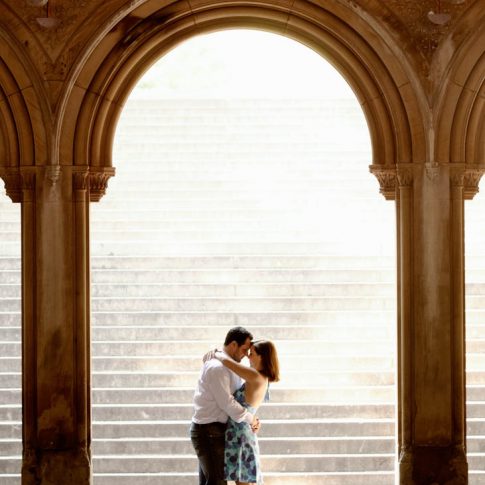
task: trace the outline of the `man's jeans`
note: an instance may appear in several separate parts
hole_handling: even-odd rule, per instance
[[[228,485],[224,478],[224,458],[225,436],[226,424],[217,423],[201,424],[192,423],[190,430],[191,440],[199,461],[199,485]]]

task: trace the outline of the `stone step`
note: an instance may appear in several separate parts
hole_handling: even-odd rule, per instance
[[[368,216],[369,208],[364,208],[368,199],[368,191],[360,183],[359,187],[353,187],[359,182],[347,181],[342,188],[343,183],[330,180],[326,184],[322,183],[318,190],[325,191],[325,198],[318,197],[310,192],[303,194],[303,189],[282,187],[267,193],[239,186],[239,189],[229,187],[217,190],[210,187],[196,190],[190,187],[185,188],[181,187],[175,188],[173,182],[167,182],[168,186],[163,188],[154,183],[144,187],[143,200],[151,205],[152,209],[147,214],[156,215],[155,220],[172,220],[177,218],[177,212],[173,214],[172,210],[182,212],[190,210],[193,219],[199,217],[210,220],[226,220],[234,214],[238,220],[243,221],[254,215],[259,220],[282,221],[282,212],[277,209],[288,210],[289,221],[298,215],[309,217],[320,216],[322,222],[335,220],[336,214],[331,212],[326,204],[337,201],[338,190],[352,190],[354,203],[362,202],[363,209],[365,218],[369,224],[378,224]],[[120,187],[119,191],[123,193],[125,201],[132,201],[133,205],[132,210],[144,211],[136,185],[132,184],[128,187]],[[108,195],[106,201],[113,200],[111,211],[118,210],[118,215],[115,220],[119,219],[119,206],[114,204],[117,190],[113,187],[112,193]],[[360,223],[360,219],[355,214],[351,214],[349,209],[343,213],[348,215],[342,220],[348,220],[352,225]],[[174,205],[176,201],[182,201],[191,200],[198,203],[196,208],[192,203],[187,202]],[[389,209],[382,206],[379,212],[391,215]],[[393,219],[389,217],[387,223],[391,230],[394,226]],[[102,201],[96,212],[102,214],[104,206]],[[295,219],[295,226],[304,221]],[[369,207],[376,207],[372,203]],[[316,230],[320,225],[315,225]],[[340,229],[337,225],[334,229]]]
[[[215,341],[194,341],[190,340],[170,341],[139,341],[135,342],[111,340],[107,341],[94,341],[92,345],[92,355],[100,357],[109,357],[129,355],[134,356],[149,356],[165,355],[169,356],[180,355],[181,349],[188,355],[204,355],[208,349],[216,348],[220,343],[219,339]],[[394,342],[391,340],[374,340],[367,342],[365,350],[359,335],[354,335],[352,340],[300,340],[296,341],[288,340],[274,341],[280,355],[300,355],[304,353],[311,355],[317,355],[321,354],[329,356],[339,355],[344,356],[358,355],[393,356]],[[0,354],[4,357],[15,357],[20,355],[20,342],[0,342]],[[485,351],[485,341],[476,342],[472,341],[467,346],[478,347]]]
[[[100,244],[106,241],[130,241],[134,243],[146,243],[152,241],[160,242],[166,245],[172,242],[200,243],[211,242],[237,244],[242,241],[253,243],[276,242],[280,244],[289,243],[307,243],[312,244],[319,243],[323,246],[327,245],[331,246],[341,239],[337,230],[330,237],[328,233],[314,231],[311,235],[307,229],[300,230],[274,229],[269,225],[266,230],[254,231],[249,230],[225,231],[223,224],[213,230],[199,231],[190,229],[175,231],[154,228],[150,230],[139,229],[128,223],[126,227],[115,230],[98,231],[93,234],[93,242]],[[17,241],[19,235],[15,233],[5,233],[5,241]],[[351,229],[357,233],[366,226],[362,220]]]
[[[211,297],[175,298],[119,297],[101,298],[91,297],[91,307],[93,311],[200,311],[259,311],[336,310],[341,308],[385,310],[391,310],[395,308],[395,298],[391,297],[301,297],[259,298],[241,297],[223,298]],[[4,298],[1,305],[7,310],[19,310],[19,300]],[[469,304],[479,305],[483,301],[474,301],[470,299]],[[475,300],[485,300],[480,297]]]
[[[326,340],[344,340],[350,332],[359,332],[361,341],[380,340],[394,340],[396,332],[392,325],[359,326],[353,327],[349,325],[341,328],[330,326],[309,326],[301,327],[297,326],[275,327],[267,326],[261,327],[251,326],[250,331],[255,335],[272,340],[286,339],[290,334],[292,339],[299,340],[321,339]],[[147,326],[143,327],[137,326],[104,326],[93,328],[93,341],[106,341],[111,339],[120,340],[149,340],[153,341],[160,340],[175,340],[182,341],[186,335],[190,335],[191,339],[210,340],[218,341],[224,339],[224,333],[218,328],[197,327],[193,326],[185,327],[181,326],[177,327]],[[0,328],[0,342],[3,334],[4,329]]]
[[[265,485],[322,485],[323,482],[326,485],[394,485],[394,472],[370,472],[354,473],[350,472],[318,473],[286,474],[269,472],[264,474],[264,481]],[[141,475],[131,475],[125,476],[116,474],[116,476],[103,475],[94,473],[94,485],[194,485],[197,481],[196,473],[188,474],[167,474],[157,473],[153,476]],[[482,485],[485,481],[477,484],[472,485]],[[15,485],[9,483],[5,485]]]
[[[281,355],[279,359],[282,369],[295,368],[306,371],[311,371],[317,368],[323,368],[329,371],[358,369],[367,371],[390,370],[394,369],[395,359],[391,356],[342,356],[307,356],[303,354],[299,356],[289,356]],[[191,370],[197,370],[200,366],[201,356],[188,357],[184,356],[158,356],[150,358],[142,356],[138,357],[125,356],[118,358],[92,357],[92,367],[93,371],[145,371],[167,371],[175,369],[180,371]],[[3,371],[20,370],[20,357],[15,360],[1,358],[0,367]]]
[[[339,180],[345,177],[354,180],[361,179],[364,184],[370,187],[375,187],[373,176],[369,171],[366,163],[369,159],[366,151],[352,153],[357,157],[361,158],[358,163],[351,163],[341,160],[329,170],[328,162],[333,162],[334,152],[330,152],[325,156],[314,157],[308,156],[299,158],[298,164],[294,163],[295,153],[288,153],[277,159],[274,153],[267,153],[256,158],[240,160],[233,158],[232,161],[220,156],[200,158],[195,162],[192,157],[194,153],[185,159],[180,159],[179,154],[174,161],[171,153],[167,152],[160,156],[158,163],[144,157],[137,158],[137,166],[131,166],[129,158],[121,155],[117,157],[117,169],[116,178],[111,181],[118,186],[124,185],[134,180],[147,181],[146,171],[150,173],[152,180],[195,181],[239,181],[243,183],[254,182],[255,178],[266,179],[269,175],[274,180],[288,181],[293,178],[297,180],[318,179],[332,179]],[[373,201],[376,206],[381,206],[386,203],[376,197],[375,191]],[[343,202],[343,208],[349,202]],[[320,194],[321,199],[327,194]],[[324,158],[326,163],[321,163]]]
[[[264,478],[266,485],[321,485],[323,482],[326,485],[358,485],[394,485],[394,473],[390,472],[370,472],[356,473],[336,472],[334,473],[309,473],[297,474],[265,473]],[[185,473],[175,474],[160,472],[150,474],[140,473],[116,474],[102,474],[94,473],[93,481],[93,485],[194,485],[198,479],[195,473]],[[0,478],[2,485],[20,485],[20,475],[8,476],[0,474]],[[485,483],[485,480],[480,482],[476,481],[472,482],[470,477],[470,485],[481,485]]]
[[[20,311],[16,312],[0,312],[0,327],[19,327],[21,324],[21,316]]]
[[[223,171],[241,170],[247,162],[248,171],[261,174],[261,166],[268,167],[267,172],[273,173],[279,170],[290,173],[295,169],[295,159],[298,159],[298,166],[302,167],[303,171],[314,170],[316,174],[328,173],[334,166],[347,168],[351,177],[357,172],[363,174],[363,180],[371,180],[372,175],[367,171],[372,159],[369,149],[362,145],[343,150],[334,146],[318,146],[308,147],[304,152],[300,147],[297,151],[293,150],[284,151],[277,145],[263,154],[259,151],[243,150],[239,152],[234,150],[216,151],[209,152],[198,147],[194,148],[186,147],[178,152],[143,150],[143,145],[138,145],[139,150],[136,154],[137,167],[142,166],[148,171],[152,169],[177,170],[189,170],[193,168],[198,170],[218,168]],[[137,169],[129,163],[134,159],[133,154],[134,150],[132,146],[128,153],[117,148],[113,152],[114,165],[117,169],[117,173],[132,173]]]
[[[374,471],[392,471],[394,467],[394,454],[370,455],[348,455],[344,456],[334,455],[310,455],[296,456],[261,456],[261,469],[267,472],[290,473],[351,471],[355,472]],[[174,457],[168,455],[156,455],[152,457],[132,457],[128,458],[102,455],[93,459],[93,472],[106,473],[127,473],[135,471],[149,473],[155,473],[168,468],[173,473],[179,473],[191,471],[197,468],[197,460],[194,454]],[[9,471],[13,472],[15,468],[12,463]],[[15,463],[17,467],[19,462]]]
[[[326,297],[292,297],[288,298],[282,297],[263,298],[251,297],[221,298],[215,297],[169,298],[151,297],[119,297],[91,297],[92,310],[96,312],[117,311],[115,312],[136,311],[206,311],[210,312],[221,311],[225,312],[270,311],[301,311],[337,310],[341,308],[372,310],[391,310],[395,308],[395,299],[391,297]],[[20,298],[1,298],[2,309],[6,312],[20,312]],[[481,301],[472,301],[470,297],[470,305],[479,306]],[[478,300],[483,298],[477,297]]]
[[[121,282],[117,283],[92,283],[91,292],[92,297],[100,298],[114,296],[137,297],[153,297],[157,296],[164,297],[176,296],[199,297],[232,297],[236,296],[251,297],[288,297],[292,296],[323,297],[352,295],[356,297],[364,296],[371,297],[395,297],[396,292],[395,285],[391,283],[351,283],[341,284],[301,283],[297,284],[269,283],[252,284],[248,283],[236,284],[226,283],[212,284],[168,283],[162,284],[156,283],[148,284],[142,283],[134,284],[129,282],[125,283]],[[0,298],[17,296],[20,292],[20,285],[0,285]],[[482,293],[475,292],[476,295],[485,294],[485,285],[481,289]]]
[[[297,254],[293,255],[275,255],[219,256],[165,257],[161,256],[147,257],[142,255],[119,257],[111,256],[101,257],[91,256],[91,266],[93,270],[138,270],[189,270],[193,271],[206,270],[296,270],[341,270],[354,271],[361,270],[374,271],[378,270],[389,272],[389,282],[395,281],[392,276],[395,272],[394,263],[394,258],[387,260],[381,255],[374,256],[368,255],[364,257],[354,256],[314,255]],[[20,272],[20,258],[0,258],[0,274],[4,272]],[[485,268],[485,258],[475,258],[466,260],[475,267]]]
[[[393,419],[366,419],[346,420],[317,419],[313,420],[296,420],[288,421],[266,420],[259,434],[260,438],[273,437],[290,437],[294,438],[319,437],[336,437],[385,436],[392,437],[394,432],[395,424]],[[190,422],[181,420],[173,421],[164,420],[162,421],[109,421],[103,422],[93,421],[93,434],[98,440],[111,439],[152,438],[175,437],[188,437]],[[11,439],[18,439],[20,435],[21,425],[20,421],[0,422],[0,439],[4,440]],[[485,423],[472,423],[469,429],[479,431],[485,429]]]
[[[392,371],[395,367],[395,356],[307,356],[303,354],[289,356],[281,355],[279,361],[282,369],[298,368],[302,371],[310,372],[318,368],[322,368],[332,372],[353,370],[357,369],[368,372],[383,371]],[[92,356],[92,371],[97,372],[105,372],[109,371],[116,372],[167,372],[175,370],[180,371],[195,371],[200,368],[201,356],[162,356],[149,357],[141,356],[104,357]],[[0,357],[0,372],[21,372],[21,357]],[[473,362],[468,370],[485,370],[484,364],[474,369]]]
[[[258,234],[265,231],[286,231],[291,232],[300,231],[315,232],[315,225],[313,221],[303,220],[289,225],[287,217],[269,217],[265,219],[260,218],[256,220],[246,217],[246,219],[224,218],[202,220],[185,218],[176,220],[148,219],[135,220],[131,219],[121,220],[120,207],[113,206],[113,211],[118,211],[120,219],[111,219],[104,221],[98,221],[91,224],[91,230],[97,239],[102,238],[103,234],[116,233],[132,230],[151,233],[158,228],[163,231],[162,235],[166,233],[185,234],[190,232],[201,234],[205,232],[210,233],[223,230],[228,233],[240,234],[242,230],[248,233]],[[0,231],[2,237],[7,236],[13,240],[20,237],[20,222],[0,220]],[[366,218],[366,214],[360,214],[360,223]],[[199,202],[194,201],[194,205],[200,210],[201,206]],[[375,218],[375,207],[371,209]],[[220,203],[215,201],[212,205],[216,206]],[[259,204],[255,201],[254,205]]]
[[[301,403],[306,404],[317,403],[326,404],[358,404],[362,402],[379,404],[393,402],[395,398],[395,389],[394,385],[380,386],[365,386],[359,385],[346,387],[341,385],[334,387],[329,386],[320,388],[284,387],[279,382],[278,386],[273,387],[271,391],[271,402]],[[108,403],[119,404],[135,404],[142,405],[191,403],[194,392],[194,387],[157,387],[150,388],[134,387],[128,388],[98,387],[94,386],[92,393],[93,404],[104,404]],[[20,384],[15,389],[0,388],[0,401],[6,405],[19,404],[21,400]],[[481,393],[485,394],[484,387]]]
[[[134,256],[134,246],[137,254],[174,256],[221,255],[230,256],[235,255],[266,254],[270,255],[279,254],[295,254],[307,252],[311,254],[328,254],[341,255],[349,252],[351,247],[360,254],[366,254],[377,255],[380,251],[385,255],[392,245],[385,245],[381,242],[367,241],[363,239],[358,248],[354,243],[346,242],[283,242],[273,241],[261,242],[247,241],[222,243],[218,241],[165,243],[160,242],[124,240],[99,241],[92,240],[91,245],[93,252],[100,256],[114,255],[119,256]],[[3,254],[12,256],[19,254],[19,248],[16,243],[2,242],[0,246],[0,250]]]
[[[396,332],[395,326],[391,324],[371,325],[307,325],[303,326],[296,325],[282,325],[278,326],[266,325],[262,326],[252,325],[248,328],[257,338],[263,337],[270,340],[285,340],[290,334],[295,341],[315,339],[332,340],[345,340],[349,333],[358,332],[362,341],[377,340],[394,340]],[[225,329],[218,327],[197,326],[193,325],[185,326],[181,324],[177,326],[138,325],[92,325],[92,341],[160,341],[169,340],[183,341],[186,336],[190,334],[191,340],[198,340],[223,341],[225,334]],[[13,327],[0,327],[0,342],[20,341],[21,335],[21,329],[20,325]],[[296,360],[292,356],[292,361]]]
[[[210,189],[197,191],[188,189],[173,189],[157,190],[156,186],[144,192],[143,199],[152,209],[142,207],[139,191],[133,186],[117,188],[113,186],[112,191],[107,193],[105,202],[114,201],[110,211],[115,215],[109,219],[118,219],[124,211],[120,206],[114,205],[117,195],[117,191],[123,194],[125,203],[131,202],[133,206],[132,210],[139,212],[145,220],[149,214],[153,220],[168,220],[178,218],[191,219],[195,218],[219,220],[224,220],[233,216],[237,219],[244,220],[252,216],[265,220],[281,217],[281,212],[277,208],[288,209],[288,217],[317,217],[321,214],[321,220],[331,219],[334,214],[328,210],[328,205],[338,203],[341,197],[342,190],[352,191],[352,199],[355,205],[359,204],[363,206],[373,197],[369,195],[369,190],[361,185],[355,187],[356,182],[350,181],[342,188],[340,181],[326,184],[318,189],[325,192],[325,200],[317,200],[320,205],[326,202],[327,210],[323,209],[317,213],[312,210],[312,206],[315,202],[315,197],[303,198],[306,207],[292,208],[293,203],[299,204],[302,199],[301,191],[282,188],[278,191],[274,191],[270,196],[259,192],[243,191],[234,192],[229,189],[215,192]],[[388,214],[386,226],[391,230],[395,227],[389,208],[382,207],[380,212]],[[96,219],[102,219],[104,205],[102,200],[100,205],[92,210],[102,215]],[[354,216],[347,219],[354,224],[360,220]],[[260,204],[259,209],[255,207],[251,208],[251,200],[253,205]],[[198,201],[198,207],[194,208],[192,203]],[[247,201],[250,207],[240,205]],[[333,229],[341,229],[338,225]],[[378,187],[373,189],[378,192]],[[193,202],[182,202],[189,200]]]
[[[377,311],[369,310],[363,311],[349,310],[312,312],[303,310],[298,312],[151,312],[147,311],[133,312],[92,312],[91,321],[93,326],[115,325],[120,326],[125,325],[129,326],[138,325],[145,326],[149,325],[172,326],[195,326],[218,327],[221,335],[225,333],[229,327],[240,325],[247,327],[270,326],[285,326],[330,325],[364,327],[370,325],[387,325],[395,319],[395,310]],[[0,327],[20,327],[20,312],[0,312]],[[482,322],[480,313],[476,313],[474,319]]]
[[[260,432],[260,438],[273,437],[289,437],[296,438],[319,437],[338,437],[385,436],[390,437],[394,436],[395,424],[394,420],[384,419],[367,420],[359,419],[354,421],[344,420],[319,420],[284,421],[266,420]],[[176,437],[187,437],[190,422],[186,421],[168,421],[153,421],[93,422],[93,434],[98,440],[111,439],[151,438]],[[20,421],[7,422],[0,422],[0,440],[18,439],[21,431],[21,425]],[[467,432],[469,439],[485,435],[485,418],[478,419],[472,418],[467,421]]]
[[[307,403],[297,403],[293,404],[285,403],[270,403],[263,405],[258,411],[258,415],[263,420],[292,420],[335,419],[373,419],[384,418],[395,419],[395,406],[391,404],[380,403],[368,404],[338,405]],[[189,403],[142,405],[136,404],[132,405],[124,404],[118,405],[110,403],[93,405],[93,421],[105,422],[112,421],[157,421],[166,420],[170,421],[183,419],[190,420],[193,414],[193,404]],[[1,404],[0,409],[0,421],[21,421],[21,404],[7,405]]]
[[[365,350],[359,335],[353,335],[352,339],[338,340],[291,340],[275,340],[274,342],[280,355],[300,355],[304,353],[308,355],[360,355],[393,355],[394,349],[394,341],[387,339],[372,340],[365,343]],[[93,341],[92,355],[105,356],[128,355],[135,356],[180,355],[181,349],[188,355],[204,355],[208,349],[215,348],[220,344],[220,340],[197,340],[145,341],[132,342],[124,341]],[[0,349],[6,351],[9,344],[0,344]],[[478,341],[483,350],[485,342]],[[3,356],[13,356],[4,352]],[[472,346],[475,342],[471,341],[468,346]]]
[[[386,269],[356,269],[352,270],[346,269],[252,269],[248,268],[222,269],[159,269],[155,268],[149,269],[93,269],[92,274],[93,285],[110,283],[114,284],[124,282],[130,284],[226,284],[230,285],[241,284],[251,285],[257,282],[261,284],[298,284],[356,285],[365,282],[369,285],[378,284],[393,285],[391,272]]]
[[[92,385],[96,387],[109,388],[145,387],[149,388],[166,387],[190,387],[195,388],[199,373],[198,371],[172,372],[121,372],[108,371],[104,372],[92,372]],[[303,376],[299,372],[291,371],[284,374],[281,380],[281,385],[292,386],[298,385],[311,387],[334,386],[340,385],[345,386],[360,385],[371,386],[394,385],[394,372],[360,372],[352,371],[330,372],[317,372]],[[20,388],[21,378],[20,373],[9,372],[0,374],[0,388]],[[472,380],[472,383],[485,382],[485,375]]]
[[[259,438],[260,452],[267,455],[332,454],[393,454],[395,449],[395,437],[373,437],[351,438],[342,437],[332,438],[309,438],[302,440],[298,438]],[[194,453],[190,439],[186,437],[180,438],[170,438],[143,438],[127,440],[120,439],[93,440],[92,447],[93,455],[149,455],[158,454],[162,455],[169,454],[173,456],[180,455],[189,455]],[[6,456],[21,456],[22,444],[20,439],[0,441],[0,447]]]

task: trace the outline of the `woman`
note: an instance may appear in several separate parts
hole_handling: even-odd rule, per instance
[[[244,385],[234,393],[234,398],[254,415],[258,408],[268,395],[268,387],[270,382],[275,382],[279,380],[279,364],[276,350],[272,341],[260,340],[252,343],[249,353],[250,368],[233,360],[223,352],[215,351],[208,353],[205,358],[216,358],[246,381]],[[229,417],[225,438],[225,466],[224,470],[225,480],[235,481],[237,485],[263,484],[259,457],[259,448],[256,434],[251,429],[247,422],[237,423]]]

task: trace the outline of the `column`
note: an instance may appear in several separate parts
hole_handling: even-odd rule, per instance
[[[113,169],[91,170],[87,167],[50,166],[46,167],[25,167],[4,171],[0,174],[6,183],[7,193],[14,201],[22,203],[22,362],[23,446],[22,485],[87,485],[92,483],[91,446],[90,358],[89,277],[89,202],[100,198],[104,192],[108,179],[113,173]]]
[[[381,191],[388,199],[396,199],[398,264],[397,367],[398,401],[398,482],[402,485],[432,485],[436,484],[463,485],[468,484],[468,468],[466,456],[465,334],[464,283],[464,199],[473,197],[483,170],[461,164],[416,164],[397,164],[393,177],[391,168],[370,167],[381,183]]]

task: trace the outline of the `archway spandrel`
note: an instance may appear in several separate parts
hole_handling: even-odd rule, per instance
[[[373,164],[386,164],[425,159],[425,136],[419,104],[413,89],[417,86],[406,76],[406,72],[395,59],[385,40],[373,31],[367,32],[360,19],[358,23],[363,33],[359,33],[337,16],[306,2],[293,4],[292,13],[288,15],[286,2],[278,2],[275,8],[265,4],[264,8],[239,2],[230,7],[220,7],[218,3],[201,0],[187,12],[188,3],[178,2],[156,12],[158,24],[151,18],[142,19],[136,29],[130,24],[122,36],[122,23],[112,30],[121,41],[110,48],[113,37],[95,49],[79,74],[80,86],[87,90],[82,100],[75,131],[76,135],[74,160],[76,164],[111,165],[111,149],[115,126],[123,103],[139,77],[154,61],[181,41],[197,34],[228,28],[258,28],[286,35],[308,46],[327,58],[346,78],[359,98],[368,122],[373,148]],[[377,50],[380,46],[389,55],[390,67],[386,63],[388,59]],[[368,43],[364,34],[369,34],[375,46]],[[72,132],[72,121],[67,129]],[[80,106],[78,101],[69,105]],[[161,18],[164,28],[160,28]]]
[[[454,163],[479,164],[485,164],[484,151],[481,147],[485,144],[485,133],[483,129],[484,106],[480,96],[485,80],[485,54],[482,49],[485,44],[485,33],[484,29],[468,28],[485,15],[485,10],[479,6],[480,2],[475,2],[466,13],[456,27],[453,33],[453,40],[457,42],[443,75],[436,105],[436,146],[437,160]]]

